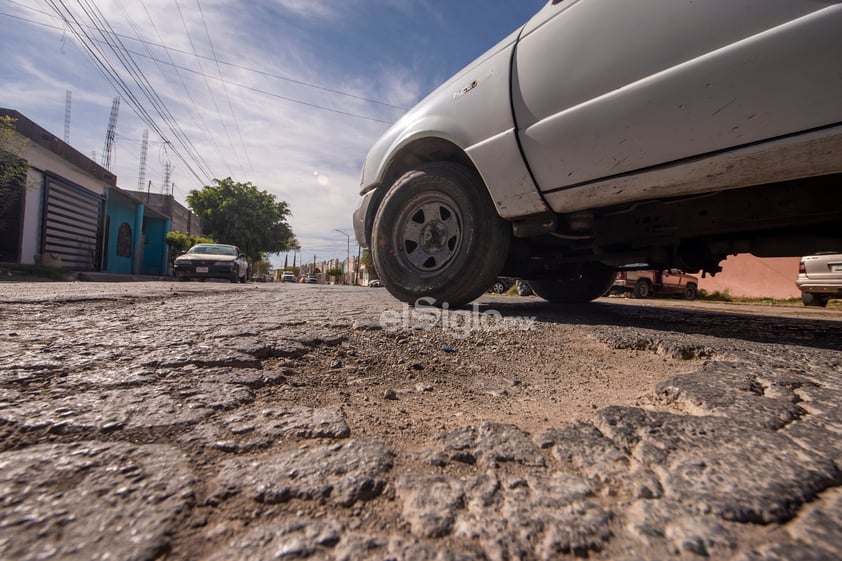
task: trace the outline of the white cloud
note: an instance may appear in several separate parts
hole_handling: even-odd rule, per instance
[[[123,37],[122,45],[137,53],[131,56],[176,122],[180,132],[171,131],[135,85],[136,77],[121,69],[119,73],[193,170],[200,170],[189,154],[193,149],[216,177],[248,181],[288,202],[292,211],[291,224],[306,253],[343,255],[346,241],[335,229],[352,232],[351,215],[358,202],[359,168],[370,146],[389,125],[342,114],[347,113],[390,121],[396,120],[403,111],[357,98],[375,99],[409,108],[422,93],[422,81],[410,68],[377,66],[363,75],[353,68],[337,69],[323,61],[319,35],[302,35],[291,22],[273,18],[273,27],[260,24],[261,10],[280,9],[299,17],[335,20],[352,12],[360,3],[308,0],[278,0],[250,5],[248,10],[230,2],[203,3],[201,15],[195,1],[179,0],[180,15],[173,0],[147,0],[143,3],[115,0],[96,3],[117,34],[143,39],[146,44]],[[73,89],[72,144],[84,154],[101,156],[108,115],[115,92],[104,82],[81,48],[68,43],[61,49],[62,31],[23,26],[19,42],[26,49],[17,54],[13,79],[5,80],[0,106],[16,108],[60,137],[62,132],[65,89]],[[124,94],[117,125],[118,141],[113,159],[121,187],[137,189],[141,135],[148,126],[137,115],[129,100]],[[202,186],[185,164],[150,131],[146,178],[153,192],[159,192],[167,159],[174,165],[175,196],[183,202],[188,191]],[[351,94],[356,98],[269,76],[265,72]],[[190,141],[189,149],[177,140],[181,133]],[[214,63],[213,57],[247,68]],[[193,71],[174,69],[170,61]],[[112,53],[109,58],[116,69],[119,63]],[[22,10],[23,16],[36,17],[31,11]],[[152,62],[149,54],[164,62]],[[30,0],[32,7],[44,8]]]

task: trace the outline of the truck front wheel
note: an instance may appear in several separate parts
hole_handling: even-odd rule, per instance
[[[614,270],[599,263],[585,263],[573,267],[569,270],[554,278],[529,279],[529,284],[537,295],[551,302],[558,303],[572,303],[587,302],[595,299],[604,294],[613,284],[616,274]]]
[[[371,244],[375,266],[387,290],[399,300],[413,304],[424,297],[426,305],[460,306],[480,296],[494,282],[507,257],[512,227],[498,215],[481,180],[475,172],[463,166],[447,162],[427,164],[404,175],[393,184],[384,197],[375,215]]]

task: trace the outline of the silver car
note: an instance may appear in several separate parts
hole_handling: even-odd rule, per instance
[[[555,302],[583,302],[599,297],[612,283],[616,268],[645,261],[655,268],[717,273],[725,256],[739,252],[765,256],[798,256],[842,247],[842,4],[839,0],[551,0],[528,21],[414,107],[373,145],[364,164],[354,227],[358,242],[371,250],[377,272],[392,295],[410,303],[422,297],[451,305],[463,304],[481,295],[499,275],[526,279],[538,295]]]
[[[826,306],[830,298],[842,298],[842,253],[828,253],[802,257],[799,266],[799,273],[795,282],[802,293],[802,302],[807,306],[817,306],[822,307]]]

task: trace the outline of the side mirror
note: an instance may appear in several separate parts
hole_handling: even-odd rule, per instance
[[[246,258],[246,254],[244,252],[240,252],[238,256],[238,258]]]

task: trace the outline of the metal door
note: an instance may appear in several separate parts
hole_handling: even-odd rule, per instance
[[[62,265],[68,269],[82,271],[98,271],[100,267],[101,245],[101,228],[104,209],[104,197],[88,190],[53,177],[47,176],[45,185],[43,223],[41,250],[42,254],[53,253],[60,256]]]

